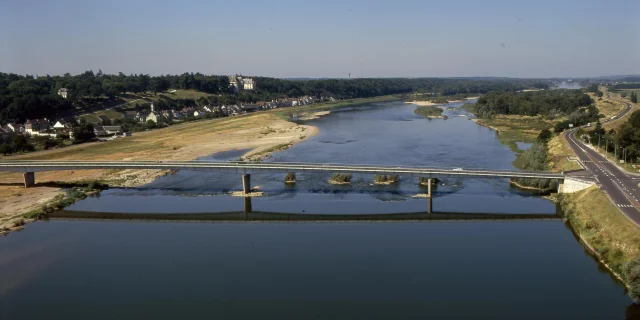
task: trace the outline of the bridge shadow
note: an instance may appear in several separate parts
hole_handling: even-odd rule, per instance
[[[310,222],[319,221],[337,222],[376,221],[450,221],[493,220],[554,220],[562,218],[560,214],[553,213],[527,214],[478,213],[450,212],[419,212],[384,214],[310,214],[263,212],[256,211],[250,212],[191,213],[117,213],[62,210],[49,214],[48,218],[76,219],[136,220],[179,221],[209,221],[213,222],[236,221]]]

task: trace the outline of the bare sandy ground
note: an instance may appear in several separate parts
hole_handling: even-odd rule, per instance
[[[252,148],[251,153],[267,158],[271,153],[303,141],[317,134],[319,130],[314,126],[300,125],[282,120],[271,114],[261,113],[244,116],[202,121],[182,124],[158,130],[136,133],[131,137],[123,138],[112,141],[86,144],[65,148],[1,158],[7,160],[129,160],[191,160],[223,151]],[[132,187],[144,185],[168,172],[159,170],[80,170],[78,171],[60,171],[36,173],[36,186],[31,188],[22,187],[23,177],[21,173],[0,172],[0,219],[20,215],[40,206],[62,192],[58,189],[41,185],[37,183],[56,181],[76,182],[96,180],[103,180],[114,186]]]
[[[434,103],[430,101],[412,101],[408,102],[405,102],[405,103],[418,105],[419,106],[427,106],[442,105],[442,103]]]

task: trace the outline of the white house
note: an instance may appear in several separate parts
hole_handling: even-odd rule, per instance
[[[154,106],[152,101],[150,108],[150,112],[151,111],[145,118],[144,122],[152,121],[157,124],[159,120],[163,119],[162,118],[162,117],[159,113],[155,111]]]
[[[8,123],[6,127],[10,130],[16,133],[24,133],[25,131],[25,130],[24,126],[13,123]]]
[[[148,114],[145,120],[145,122],[152,121],[157,124],[160,119],[161,121],[162,117],[159,113],[158,113],[154,111]]]
[[[204,113],[203,111],[199,111],[197,110],[193,112],[193,116],[196,117],[198,117],[205,114]]]
[[[229,76],[229,79],[230,87],[233,87],[236,93],[240,91],[241,89],[246,90],[253,90],[254,88],[255,83],[254,79],[250,78],[244,78],[240,76]]]
[[[242,80],[243,84],[243,89],[246,90],[253,90],[254,88],[254,80],[250,78],[249,78]]]
[[[49,129],[49,125],[47,120],[46,118],[44,119],[36,119],[28,120],[25,124],[25,132],[33,135],[38,133],[41,131]]]
[[[58,95],[65,99],[68,97],[68,89],[66,88],[60,88],[58,91]]]

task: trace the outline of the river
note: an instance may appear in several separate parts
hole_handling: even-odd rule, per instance
[[[71,319],[155,318],[310,318],[389,318],[424,317],[455,319],[624,319],[629,300],[622,287],[589,256],[561,220],[372,222],[208,222],[75,220],[55,219],[30,224],[25,230],[0,239],[0,319],[34,319],[47,317]],[[270,161],[289,161],[511,169],[515,154],[497,141],[495,131],[474,124],[458,103],[447,104],[449,120],[429,120],[412,113],[416,106],[396,102],[347,109],[309,122],[321,128],[318,135],[274,156]],[[296,186],[285,186],[282,174],[252,175],[252,183],[267,195],[252,200],[253,211],[307,214],[347,215],[424,212],[427,200],[410,197],[421,192],[416,178],[402,178],[398,185],[374,186],[370,175],[355,175],[352,186],[328,185],[328,174],[298,174]],[[229,191],[240,189],[240,176],[227,174],[179,172],[137,189],[112,189],[72,205],[68,211],[110,212],[136,214],[185,214],[242,211],[244,199],[227,196]],[[448,179],[441,180],[432,203],[436,212],[532,214],[556,214],[556,205],[536,195],[511,188],[505,179]],[[247,149],[217,154],[201,160],[218,161],[238,159]]]

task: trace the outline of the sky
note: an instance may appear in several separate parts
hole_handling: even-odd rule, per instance
[[[206,74],[237,74],[288,78],[299,77],[372,77],[442,77],[487,76],[544,78],[549,77],[581,77],[628,74],[640,74],[640,0],[541,0],[531,1],[393,0],[389,1],[331,0],[224,0],[181,1],[105,0],[0,0],[0,72],[41,75],[76,74],[89,70],[111,73],[178,74],[186,72],[198,72]]]

